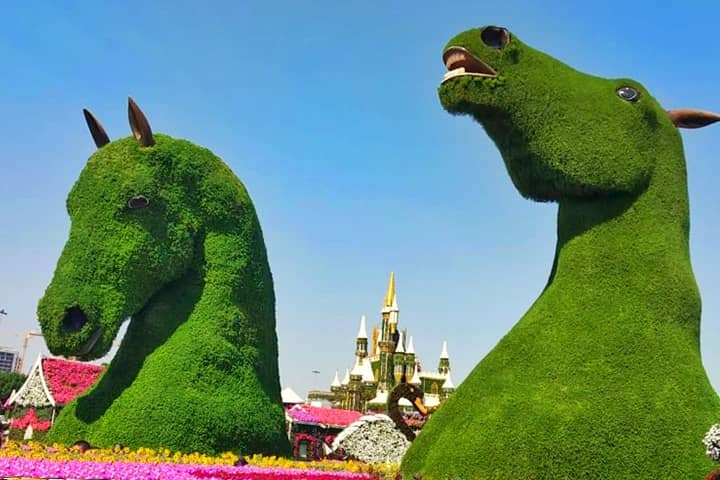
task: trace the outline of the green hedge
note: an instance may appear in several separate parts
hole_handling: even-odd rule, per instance
[[[30,440],[24,440],[25,429],[11,429],[8,436],[8,440],[20,443],[28,443],[28,441],[44,442],[47,437],[48,431],[43,431],[33,430],[33,438]]]
[[[211,453],[231,450],[243,453],[288,454],[289,444],[285,434],[278,373],[273,283],[260,226],[248,193],[232,171],[210,151],[183,140],[156,134],[154,147],[141,147],[134,138],[119,139],[99,149],[88,161],[66,202],[72,222],[69,238],[59,260],[54,277],[38,307],[38,315],[48,347],[54,354],[77,355],[99,329],[103,329],[96,346],[80,357],[87,359],[100,357],[108,351],[124,318],[133,316],[119,351],[95,387],[62,409],[47,439],[68,444],[83,438],[95,446],[108,447],[118,443],[133,448],[142,446]],[[78,307],[87,315],[87,323],[77,332],[62,323],[69,308]],[[127,200],[141,195],[150,200],[146,209],[130,209]]]
[[[450,113],[471,115],[482,125],[500,150],[514,185],[526,198],[559,202],[557,247],[550,278],[540,298],[430,419],[404,458],[401,469],[410,478],[414,473],[424,478],[509,479],[701,479],[712,469],[700,440],[711,424],[720,421],[720,402],[702,367],[699,345],[700,298],[690,264],[688,241],[689,222],[685,164],[680,136],[661,106],[635,80],[605,79],[583,74],[521,43],[515,36],[504,49],[484,46],[479,28],[456,36],[448,45],[461,46],[497,70],[503,80],[501,86],[478,77],[458,77],[442,84],[438,92],[443,105]],[[615,93],[623,86],[631,86],[641,93],[636,102],[625,101]]]
[[[4,403],[10,396],[14,390],[18,390],[24,383],[26,378],[24,374],[13,372],[0,372],[0,402]]]

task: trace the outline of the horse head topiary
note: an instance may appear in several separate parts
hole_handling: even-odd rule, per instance
[[[444,108],[452,114],[468,114],[481,123],[500,151],[515,187],[528,199],[558,202],[558,241],[550,278],[541,296],[517,324],[480,363],[428,423],[403,460],[402,471],[428,478],[458,477],[481,479],[531,478],[536,479],[583,478],[612,479],[701,478],[712,468],[699,443],[708,427],[720,418],[720,402],[702,366],[699,348],[700,298],[690,263],[688,240],[689,214],[685,161],[678,127],[699,127],[720,120],[717,114],[692,110],[665,111],[641,84],[631,79],[605,79],[584,74],[522,43],[506,29],[493,26],[466,31],[450,41],[442,57],[448,69],[438,92]]]
[[[69,443],[82,438],[97,446],[164,447],[183,451],[218,452],[229,450],[281,454],[288,452],[278,374],[273,283],[259,222],[247,191],[230,169],[208,150],[185,141],[153,133],[143,113],[130,98],[129,117],[134,136],[111,142],[100,123],[86,109],[85,116],[98,149],[90,158],[66,201],[72,227],[52,280],[38,306],[39,320],[49,349],[56,354],[88,360],[107,354],[123,321],[131,317],[125,337],[102,379],[87,393],[64,408],[49,433],[48,440]]]

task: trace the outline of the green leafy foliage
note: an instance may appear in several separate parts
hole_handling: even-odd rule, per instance
[[[7,400],[14,390],[18,390],[23,384],[25,382],[26,376],[22,374],[14,372],[0,372],[0,404]]]
[[[273,283],[259,222],[244,186],[224,163],[209,151],[186,141],[156,134],[154,147],[142,147],[132,138],[117,140],[99,149],[89,160],[66,202],[72,223],[69,239],[59,260],[54,277],[38,307],[38,316],[49,348],[55,354],[78,355],[86,359],[101,357],[108,351],[124,319],[133,317],[118,352],[95,387],[62,409],[47,439],[68,444],[83,438],[95,446],[162,447],[188,452],[216,453],[230,450],[245,453],[286,454],[289,450],[280,395]],[[82,310],[88,322],[76,330],[63,319],[72,307]],[[142,195],[150,201],[144,209],[129,208],[128,200]],[[93,338],[100,338],[89,350]]]
[[[524,45],[515,36],[504,50],[485,47],[476,28],[451,40],[494,68],[505,80],[491,89],[481,77],[457,77],[442,84],[439,91],[443,106],[452,113],[469,114],[481,123],[496,144],[521,195],[538,200],[558,202],[558,244],[550,278],[540,298],[473,371],[428,422],[402,461],[403,474],[433,480],[457,475],[475,479],[678,479],[703,478],[712,467],[700,443],[706,430],[720,418],[720,402],[704,371],[699,350],[700,299],[690,263],[688,205],[685,165],[680,136],[661,107],[637,81],[608,80],[586,75]],[[641,92],[637,101],[631,103],[617,96],[616,89],[627,84]]]

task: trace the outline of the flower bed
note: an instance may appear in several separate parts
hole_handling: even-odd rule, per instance
[[[195,480],[199,479],[212,480],[218,479],[227,480],[292,480],[296,479],[319,480],[343,479],[350,480],[365,480],[371,478],[368,474],[337,471],[308,470],[246,466],[240,467],[217,465],[207,465],[177,464],[169,463],[157,464],[130,462],[59,461],[49,459],[15,458],[0,458],[0,477],[57,478],[131,480],[163,480],[167,479],[182,480]]]
[[[308,405],[296,405],[286,411],[294,421],[299,422],[344,427],[359,419],[362,415],[362,413],[350,410],[345,410],[332,408],[316,407]]]
[[[20,418],[14,418],[11,422],[11,428],[16,429],[25,429],[28,425],[32,426],[33,430],[40,431],[47,431],[51,425],[51,421],[48,419],[39,419],[33,407],[29,408],[24,416]]]
[[[129,449],[92,449],[82,453],[60,445],[46,446],[36,442],[25,444],[9,442],[0,451],[0,477],[97,479],[110,478],[119,480],[142,479],[169,479],[188,480],[193,479],[252,480],[257,479],[280,480],[329,480],[333,479],[354,480],[366,480],[378,478],[393,478],[397,472],[396,467],[366,465],[358,462],[323,461],[303,462],[274,457],[256,455],[245,457],[249,465],[241,467],[232,466],[239,458],[231,452],[215,457],[196,453],[188,454],[161,449],[141,448],[133,451]]]

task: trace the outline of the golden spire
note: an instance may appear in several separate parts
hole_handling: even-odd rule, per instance
[[[393,305],[393,301],[395,297],[395,276],[394,272],[391,272],[388,287],[383,306],[386,307],[390,307]]]
[[[379,354],[378,347],[378,342],[379,330],[377,325],[374,325],[372,332],[372,351],[371,356],[375,356]]]

